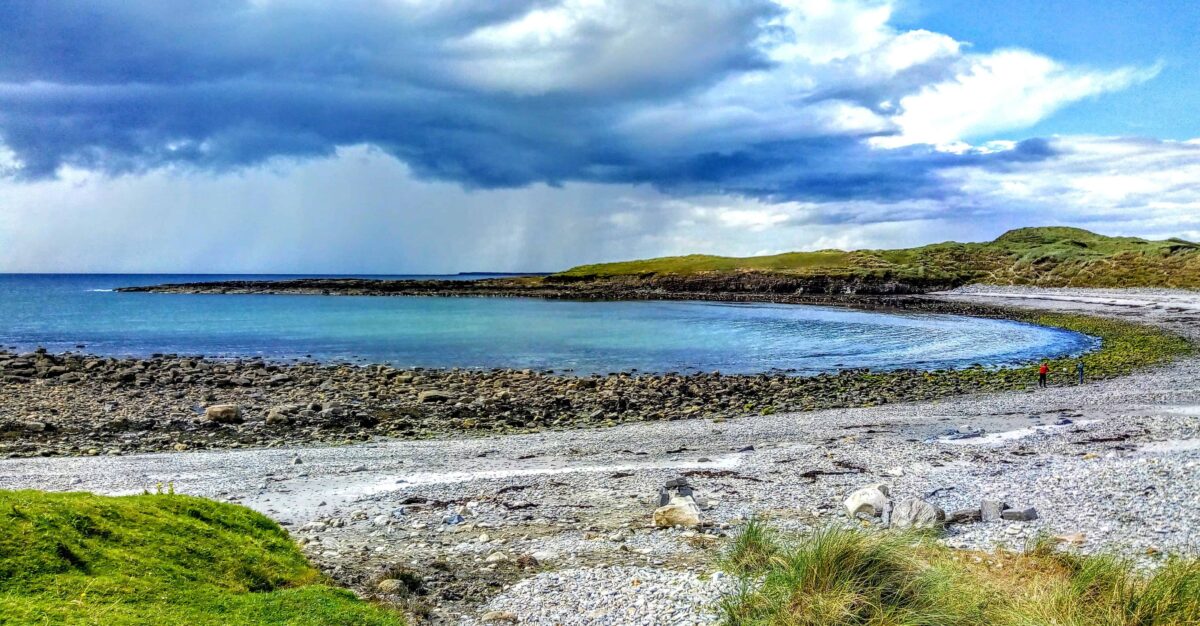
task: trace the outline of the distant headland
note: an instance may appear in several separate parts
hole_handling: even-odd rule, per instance
[[[557,298],[625,299],[694,297],[729,300],[786,297],[922,294],[971,284],[1026,285],[1045,287],[1133,287],[1200,288],[1200,244],[1180,239],[1155,241],[1131,237],[1109,237],[1078,228],[1037,227],[1012,230],[992,241],[977,243],[944,242],[915,248],[888,250],[825,250],[750,257],[691,255],[578,266],[555,274],[493,277],[474,281],[329,278],[252,281],[245,280],[125,287],[118,291],[134,292],[371,295],[523,296]]]

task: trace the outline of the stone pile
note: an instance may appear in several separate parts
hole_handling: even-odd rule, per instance
[[[659,528],[672,528],[677,527],[690,528],[699,526],[701,522],[701,510],[699,505],[696,501],[693,489],[682,476],[669,481],[659,490],[658,501],[659,507],[653,512],[653,521],[655,526]]]
[[[943,509],[920,498],[907,498],[897,502],[892,499],[887,484],[879,483],[857,489],[844,500],[843,505],[848,515],[853,518],[865,517],[879,520],[883,525],[899,529],[922,528],[941,528],[948,524],[978,522],[1015,521],[1032,521],[1039,518],[1035,508],[1016,509],[999,500],[983,500],[979,509],[958,510],[947,515]]]

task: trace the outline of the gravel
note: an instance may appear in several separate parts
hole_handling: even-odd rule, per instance
[[[640,567],[596,567],[543,573],[517,583],[484,606],[483,614],[509,613],[518,617],[521,623],[538,625],[577,624],[620,626],[670,624],[674,625],[711,624],[717,622],[716,606],[722,595],[733,590],[734,584],[724,574],[700,575]],[[462,624],[478,624],[483,622],[468,618]]]
[[[1072,537],[1071,550],[1115,549],[1153,565],[1166,554],[1194,548],[1200,501],[1200,359],[1187,359],[1136,376],[1073,387],[963,396],[936,402],[716,420],[699,419],[631,424],[604,429],[421,441],[389,441],[306,449],[284,448],[0,461],[0,487],[132,493],[173,481],[177,491],[246,504],[286,524],[318,565],[341,582],[372,596],[384,569],[406,566],[424,577],[426,593],[418,598],[381,598],[423,604],[436,624],[478,624],[485,614],[498,619],[510,613],[526,624],[709,624],[714,603],[731,584],[714,575],[716,558],[746,518],[762,514],[777,528],[800,531],[829,524],[850,524],[840,507],[845,495],[863,485],[885,482],[896,500],[918,496],[948,511],[980,506],[982,499],[999,499],[1018,509],[1037,508],[1038,520],[953,524],[944,535],[948,545],[967,548],[1020,547],[1041,533]],[[1193,292],[1084,292],[1009,290],[1000,295],[964,290],[943,297],[1042,308],[1068,309],[1148,321],[1200,339],[1200,318],[1193,317],[1200,295]],[[661,484],[683,474],[694,488],[708,526],[700,531],[656,530],[649,524]],[[984,430],[981,437],[949,441],[944,433],[965,425]],[[1152,304],[1130,306],[1131,294]]]

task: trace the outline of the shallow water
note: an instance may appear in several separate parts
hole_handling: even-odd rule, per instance
[[[1040,425],[991,433],[985,433],[975,437],[954,439],[944,436],[935,439],[940,443],[963,446],[999,446],[1003,444],[1041,434],[1048,434],[1059,433],[1096,423],[1098,420],[1079,420],[1068,424],[1056,425]]]
[[[594,373],[625,371],[757,373],[778,370],[804,375],[846,368],[959,368],[974,364],[999,365],[1085,351],[1095,346],[1095,340],[1080,334],[1015,322],[944,315],[875,313],[814,306],[648,301],[622,302],[583,302],[513,298],[361,297],[115,293],[110,290],[120,286],[254,277],[156,275],[0,275],[0,347],[23,350],[42,345],[52,351],[78,350],[107,355],[147,356],[153,353],[201,354],[216,357],[312,358],[324,361],[380,362],[404,367],[525,368]]]

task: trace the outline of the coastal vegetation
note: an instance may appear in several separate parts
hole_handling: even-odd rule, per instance
[[[1082,361],[1088,378],[1092,380],[1128,375],[1141,368],[1157,365],[1193,353],[1196,347],[1185,338],[1150,326],[1080,314],[1032,312],[1012,309],[1002,313],[1005,317],[1081,333],[1097,338],[1100,348],[1077,357],[1066,357],[1047,361],[1052,373],[1052,382],[1059,384],[1072,384],[1075,361]],[[970,368],[940,373],[944,375],[972,380],[988,390],[1008,390],[1022,388],[1030,383],[1029,368]]]
[[[329,586],[325,577],[308,563],[288,534],[270,519],[243,507],[188,496],[168,494],[110,497],[81,493],[47,493],[36,491],[0,491],[0,624],[49,624],[270,625],[356,624],[366,626],[402,626],[400,614],[361,601],[349,591]]]
[[[1023,550],[998,550],[993,553],[954,550],[927,536],[864,531],[830,527],[796,538],[783,537],[754,520],[743,531],[726,558],[726,567],[743,581],[740,589],[721,604],[726,626],[887,626],[1181,626],[1200,623],[1200,558],[1170,558],[1151,571],[1141,571],[1129,560],[1103,555],[1084,556],[1057,550],[1053,538],[1041,538]]]
[[[704,255],[693,255],[578,266],[555,275],[560,278],[597,279],[618,277],[687,276],[728,273],[762,273],[797,278],[815,278],[853,282],[892,281],[949,287],[975,283],[1053,287],[1157,287],[1200,288],[1200,244],[1178,239],[1154,241],[1130,237],[1108,237],[1077,228],[1041,227],[1015,229],[990,242],[976,243],[947,242],[907,249],[885,250],[826,250],[741,258]]]

